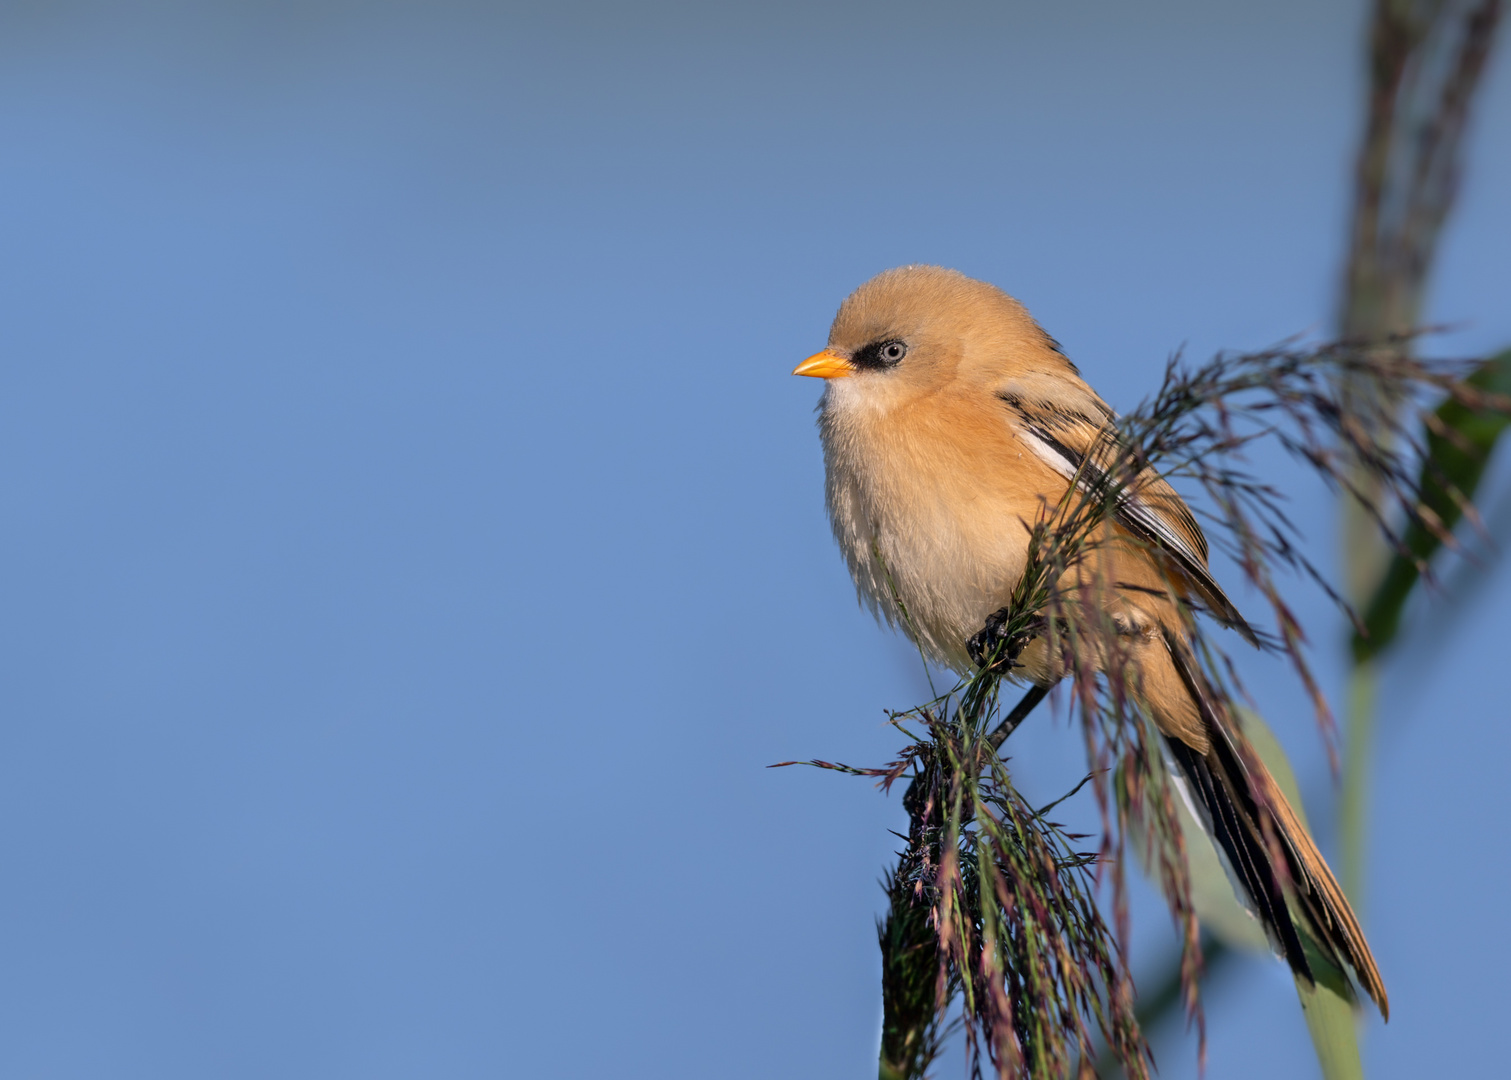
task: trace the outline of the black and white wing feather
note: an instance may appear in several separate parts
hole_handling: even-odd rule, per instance
[[[1201,529],[1177,493],[1158,477],[1143,480],[1137,487],[1123,486],[1117,496],[1116,519],[1131,534],[1164,553],[1201,596],[1213,616],[1257,645],[1258,637],[1212,576],[1207,564],[1208,550]],[[1086,489],[1104,488],[1112,482],[1098,459],[1096,444],[1109,442],[1110,428],[1090,418],[1025,407],[1021,401],[1004,397],[1029,448],[1056,472]]]

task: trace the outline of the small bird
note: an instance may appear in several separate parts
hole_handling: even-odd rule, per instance
[[[1115,414],[1020,303],[995,286],[937,266],[908,266],[883,272],[850,294],[838,311],[825,349],[805,360],[792,373],[826,379],[819,422],[826,467],[826,498],[831,524],[862,600],[879,618],[906,631],[930,658],[962,674],[971,672],[1027,567],[1030,526],[1106,460]],[[1389,999],[1355,914],[1302,822],[1256,756],[1244,753],[1236,723],[1203,691],[1178,598],[1194,600],[1216,619],[1254,641],[1254,633],[1211,575],[1205,537],[1187,506],[1162,479],[1146,475],[1125,488],[1087,557],[1094,566],[1067,571],[1072,589],[1090,574],[1114,585],[1095,594],[1118,631],[1132,695],[1152,719],[1234,878],[1281,954],[1300,976],[1313,978],[1298,932],[1298,920],[1327,959],[1345,961],[1387,1019]],[[1013,672],[1041,688],[1063,678],[1066,666],[1042,635],[1022,647]],[[1296,905],[1288,905],[1283,883],[1289,883]]]

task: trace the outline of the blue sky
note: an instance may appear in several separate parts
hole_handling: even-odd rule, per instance
[[[824,520],[812,383],[786,374],[817,347],[842,296],[879,269],[916,260],[956,266],[1020,296],[1113,404],[1136,404],[1172,352],[1257,347],[1331,326],[1360,97],[1363,4],[552,4],[44,5],[0,11],[0,493],[0,686],[0,1073],[32,1077],[873,1076],[879,1011],[873,920],[900,810],[859,780],[765,765],[797,756],[880,763],[896,748],[881,709],[914,704],[923,684],[909,649],[860,612]],[[1508,729],[1500,684],[1508,582],[1492,569],[1452,621],[1418,610],[1410,658],[1388,675],[1366,916],[1397,1019],[1367,1028],[1371,1076],[1485,1072],[1501,1056],[1484,1034],[1504,1013]],[[1498,63],[1484,92],[1463,200],[1446,236],[1429,315],[1462,327],[1440,347],[1460,354],[1511,344],[1505,252],[1511,239],[1511,77]],[[1311,1053],[1284,969],[1256,959],[1211,989],[1211,1075],[1305,1075]],[[1300,695],[1258,659],[1245,669],[1302,775],[1320,831],[1332,828],[1325,760]],[[1077,736],[1045,714],[1012,740],[1023,787],[1058,794],[1080,775]],[[1282,472],[1319,559],[1333,559],[1331,504],[1294,472]],[[1316,596],[1296,591],[1335,687],[1342,626]],[[1138,903],[1137,956],[1159,955],[1168,919],[1146,894]],[[1195,1075],[1191,1043],[1161,1041],[1162,1076]]]

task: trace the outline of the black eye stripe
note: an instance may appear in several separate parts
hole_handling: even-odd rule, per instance
[[[907,355],[907,344],[899,339],[885,339],[871,343],[856,351],[851,360],[856,367],[863,369],[883,369],[893,367]]]

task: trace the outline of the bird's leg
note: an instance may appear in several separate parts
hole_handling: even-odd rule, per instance
[[[994,751],[1000,748],[1002,744],[1016,729],[1029,714],[1048,694],[1050,687],[1033,685],[1009,714],[988,737]]]
[[[1014,667],[1018,667],[1017,659],[1027,645],[1038,634],[1031,632],[1009,635],[1005,629],[1012,613],[1010,608],[1004,607],[987,617],[984,627],[970,638],[967,644],[967,651],[970,658],[977,666],[991,671],[1004,674]],[[1035,628],[1042,626],[1042,620],[1035,620]]]
[[[1005,606],[988,617],[983,628],[968,641],[967,650],[972,660],[986,673],[997,675],[1007,674],[1012,668],[1021,667],[1018,658],[1029,644],[1047,624],[1043,619],[1032,620],[1028,629],[1009,634],[1006,628],[1012,612]],[[1033,686],[988,738],[993,750],[997,749],[1048,693],[1048,686]]]

